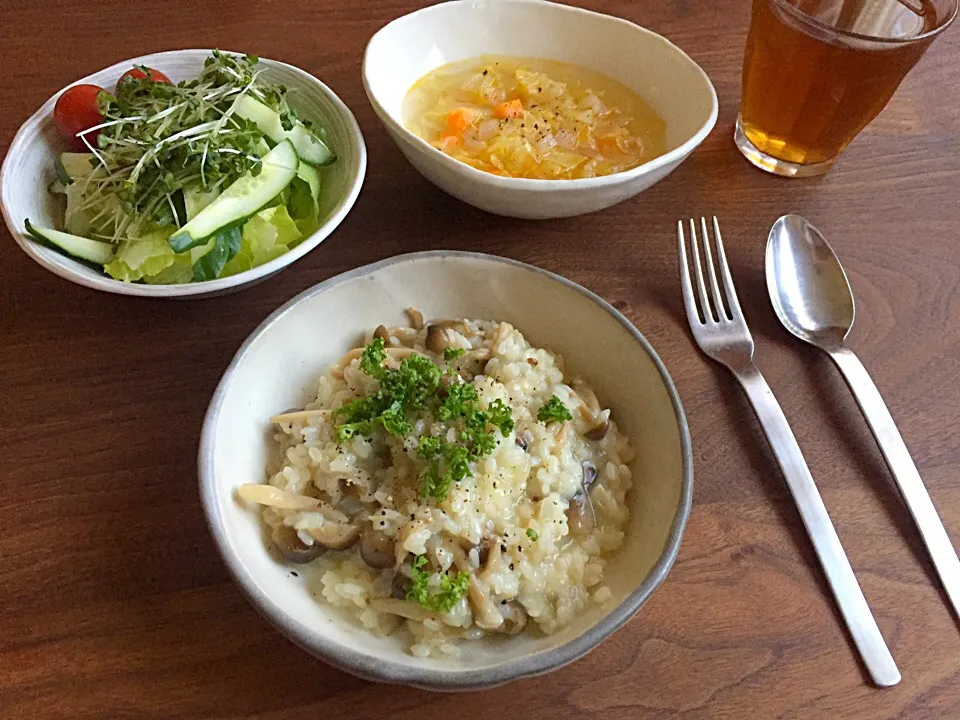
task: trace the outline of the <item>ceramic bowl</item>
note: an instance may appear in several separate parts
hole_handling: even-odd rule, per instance
[[[577,215],[606,208],[638,194],[672,172],[707,136],[717,120],[717,96],[708,76],[683,51],[659,35],[621,19],[573,7],[537,0],[459,0],[435,4],[397,19],[378,31],[368,43],[363,64],[364,87],[376,112],[403,154],[425,177],[450,194],[474,206],[496,214],[525,218],[551,218]],[[667,124],[667,153],[627,172],[602,177],[570,180],[531,180],[496,176],[468,166],[441,152],[406,128],[401,112],[403,100],[411,86],[426,73],[445,64],[488,54],[545,58],[566,61],[604,73],[628,86],[646,100]]]
[[[321,224],[315,233],[304,239],[293,249],[268,263],[236,275],[205,282],[174,285],[151,285],[118,281],[84,264],[40,244],[25,233],[24,224],[26,217],[39,226],[59,228],[63,223],[61,201],[46,190],[55,178],[53,160],[65,149],[51,117],[58,94],[48,100],[18,131],[0,170],[0,205],[8,230],[23,250],[44,268],[79,285],[117,294],[171,298],[219,295],[262,280],[282,270],[317,247],[343,220],[358,196],[366,171],[366,149],[362,134],[352,113],[330,88],[305,71],[278,61],[260,58],[265,79],[287,85],[292,91],[291,102],[305,116],[322,122],[338,155],[337,162],[323,170],[324,190],[321,195]],[[212,50],[192,49],[153,54],[125,60],[71,84],[92,83],[112,90],[121,75],[135,65],[144,65],[161,71],[174,82],[195,77]]]
[[[584,655],[632,617],[663,580],[676,557],[692,498],[692,457],[685,417],[674,385],[653,348],[624,316],[596,295],[563,278],[535,267],[487,255],[441,251],[404,255],[340,275],[307,290],[273,313],[244,343],[223,376],[206,414],[199,453],[200,495],[215,542],[233,576],[258,610],[283,633],[309,652],[331,664],[367,679],[444,690],[480,688],[554,670]],[[572,624],[552,636],[527,635],[470,642],[457,660],[420,659],[406,653],[398,637],[375,637],[312,596],[304,573],[293,576],[290,567],[274,559],[266,547],[257,508],[247,507],[234,493],[239,484],[263,482],[271,442],[269,416],[312,399],[320,375],[346,351],[362,340],[363,331],[381,324],[407,324],[402,308],[418,307],[426,318],[466,317],[505,320],[518,327],[534,345],[561,352],[570,373],[584,376],[639,451],[632,465],[635,481],[628,498],[631,514],[624,547],[611,557],[603,578],[614,594],[608,604],[591,606]]]

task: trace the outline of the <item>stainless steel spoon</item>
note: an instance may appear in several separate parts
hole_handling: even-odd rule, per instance
[[[905,444],[878,390],[864,366],[844,342],[853,324],[855,315],[854,299],[846,274],[832,249],[818,230],[803,217],[788,215],[777,220],[769,234],[766,250],[766,278],[768,290],[775,312],[786,329],[800,339],[827,352],[840,370],[866,419],[905,502],[918,528],[955,613],[960,620],[960,562]]]

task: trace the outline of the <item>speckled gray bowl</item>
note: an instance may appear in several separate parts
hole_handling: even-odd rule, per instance
[[[376,681],[409,684],[436,690],[477,689],[555,670],[586,654],[631,618],[664,579],[676,557],[691,505],[693,484],[691,447],[685,417],[674,384],[652,347],[624,316],[596,295],[559,276],[531,266],[487,255],[455,252],[428,252],[400,256],[337,276],[302,293],[267,318],[244,343],[222,378],[206,415],[199,452],[200,495],[215,541],[230,571],[257,609],[283,633],[314,656],[353,674]],[[510,321],[534,344],[561,352],[571,373],[585,377],[639,451],[632,465],[636,482],[628,497],[631,513],[625,546],[611,558],[603,579],[613,592],[613,599],[604,605],[591,605],[575,622],[552,636],[525,635],[466,643],[458,660],[419,659],[406,654],[398,637],[376,638],[310,595],[301,572],[297,578],[267,552],[257,513],[236,499],[235,488],[245,482],[262,482],[269,449],[270,415],[307,402],[321,372],[360,340],[363,331],[378,324],[404,324],[403,307],[418,307],[426,317],[467,317]]]

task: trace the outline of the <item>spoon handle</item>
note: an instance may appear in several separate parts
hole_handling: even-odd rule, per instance
[[[734,372],[749,398],[776,458],[829,584],[840,612],[863,662],[875,684],[880,687],[888,687],[899,683],[901,676],[864,596],[794,435],[774,395],[759,371],[752,365]]]
[[[876,440],[904,501],[918,528],[957,618],[960,619],[960,561],[900,433],[878,389],[861,361],[849,348],[843,347],[829,352],[851,390]]]

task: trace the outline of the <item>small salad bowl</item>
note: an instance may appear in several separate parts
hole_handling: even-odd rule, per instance
[[[260,58],[264,79],[284,85],[291,90],[291,103],[302,117],[312,119],[322,124],[337,155],[337,161],[322,170],[318,229],[285,253],[263,264],[237,274],[208,281],[166,285],[155,285],[116,280],[91,266],[39,243],[25,231],[25,219],[38,226],[60,229],[63,223],[63,211],[58,198],[47,191],[56,177],[53,160],[67,147],[54,126],[53,110],[60,93],[48,100],[18,131],[0,170],[0,205],[7,228],[24,252],[49,271],[79,285],[115,294],[168,298],[199,297],[223,294],[262,280],[282,270],[318,246],[343,220],[357,199],[366,171],[366,148],[360,129],[351,111],[329,87],[305,71],[281,62]],[[90,83],[112,90],[122,74],[136,66],[145,66],[159,71],[175,82],[197,76],[213,50],[190,49],[153,54],[126,60],[79,80],[71,85]]]
[[[620,18],[541,0],[453,0],[421,9],[391,22],[376,33],[368,43],[363,64],[364,86],[373,108],[407,159],[428,179],[453,196],[488,212],[507,216],[537,219],[573,216],[606,208],[636,195],[668,175],[705,139],[715,124],[718,113],[717,95],[707,75],[689,56],[662,36]],[[619,81],[642,97],[666,123],[666,153],[631,170],[601,177],[566,180],[527,179],[498,176],[474,168],[447,155],[407,129],[402,113],[404,98],[416,81],[442,65],[485,55],[516,56],[563,61],[600,72]]]

